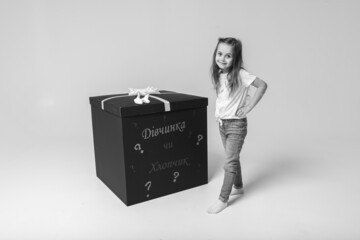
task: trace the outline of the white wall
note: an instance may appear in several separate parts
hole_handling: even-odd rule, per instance
[[[2,108],[1,129],[10,135],[17,134],[43,137],[64,136],[82,136],[90,132],[89,96],[126,92],[128,87],[155,86],[159,88],[200,95],[209,97],[209,130],[216,128],[213,122],[214,96],[209,77],[211,56],[218,37],[233,36],[243,40],[245,67],[269,83],[269,89],[263,101],[250,117],[256,126],[254,135],[264,134],[281,136],[283,140],[298,135],[322,135],[328,137],[348,137],[360,132],[356,124],[360,120],[359,107],[360,99],[357,89],[360,85],[358,79],[360,48],[360,35],[357,30],[360,18],[357,12],[360,6],[359,1],[180,1],[0,1],[0,58],[1,102]]]
[[[281,141],[287,141],[295,137],[322,136],[329,138],[358,136],[360,115],[358,108],[360,99],[357,89],[360,85],[358,79],[360,48],[360,35],[357,30],[360,18],[357,12],[360,6],[359,1],[160,1],[0,1],[0,73],[1,89],[0,97],[2,109],[1,126],[2,135],[34,138],[88,136],[91,130],[89,96],[126,92],[128,87],[155,86],[159,88],[205,96],[209,97],[209,125],[210,137],[218,138],[213,116],[215,96],[210,83],[209,74],[212,53],[218,37],[233,36],[243,40],[245,66],[250,71],[267,81],[270,86],[265,98],[249,118],[254,125],[253,136],[266,135],[268,140],[276,136]]]

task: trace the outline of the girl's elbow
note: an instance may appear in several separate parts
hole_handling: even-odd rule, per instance
[[[268,87],[268,84],[265,82],[264,81],[264,86],[265,92]]]
[[[262,80],[261,86],[260,86],[263,90],[264,93],[267,89],[268,87],[268,84],[264,81]]]

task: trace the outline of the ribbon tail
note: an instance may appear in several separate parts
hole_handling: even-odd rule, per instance
[[[170,111],[171,111],[170,104],[170,102],[166,100],[159,97],[154,96],[150,95],[148,96],[155,99],[156,99],[164,103],[165,111],[165,112]]]

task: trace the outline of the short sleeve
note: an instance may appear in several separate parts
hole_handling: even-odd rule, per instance
[[[256,76],[243,69],[241,69],[240,72],[240,77],[243,85],[246,87],[250,86],[252,83],[256,78]]]

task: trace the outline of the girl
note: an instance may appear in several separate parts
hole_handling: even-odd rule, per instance
[[[243,67],[242,50],[242,44],[238,39],[232,38],[220,38],[213,54],[213,59],[211,69],[211,75],[213,84],[217,94],[215,116],[219,124],[219,128],[222,141],[225,151],[225,163],[224,167],[225,173],[224,179],[219,198],[206,212],[213,214],[218,213],[225,209],[230,195],[244,194],[239,155],[247,133],[247,115],[256,105],[261,99],[267,88],[267,84],[262,80],[246,71]],[[249,97],[248,91],[251,84],[257,89],[252,98]]]

